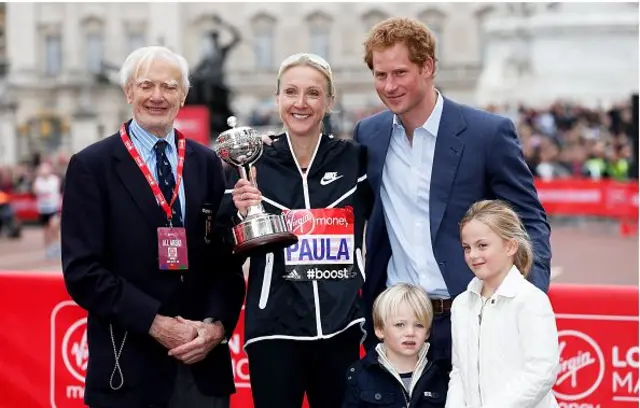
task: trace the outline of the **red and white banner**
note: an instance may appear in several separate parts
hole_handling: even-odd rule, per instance
[[[571,215],[594,216],[618,218],[638,219],[638,182],[619,182],[607,180],[597,181],[585,179],[560,179],[548,181],[536,180],[535,184],[540,201],[548,214],[553,215]]]
[[[561,179],[549,181],[536,180],[535,183],[541,203],[549,215],[584,216],[594,216],[634,220],[638,219],[638,182],[595,181],[584,179]],[[203,107],[183,107],[178,115],[176,126],[185,136],[208,146],[210,140],[208,124],[208,111]],[[25,221],[32,221],[37,220],[35,197],[30,194],[12,195],[12,204],[19,218]]]
[[[554,388],[554,392],[561,408],[612,408],[637,407],[639,400],[639,371],[640,353],[638,331],[638,287],[614,286],[588,286],[552,285],[549,293],[556,315],[559,338],[561,369]]]
[[[30,272],[0,272],[0,325],[3,329],[0,333],[0,408],[83,408],[84,381],[88,354],[86,334],[86,312],[70,300],[59,272],[46,273]],[[638,406],[638,374],[639,358],[638,335],[638,287],[625,287],[552,285],[550,296],[557,315],[562,369],[554,389],[561,408],[622,408]],[[229,342],[232,356],[237,392],[232,398],[232,408],[249,408],[253,406],[250,392],[248,361],[243,349],[244,339],[242,329],[244,323],[242,314],[238,329]]]
[[[86,312],[70,300],[59,272],[44,273],[36,272],[0,272],[0,322],[0,371],[0,408],[83,408],[84,382],[88,358],[86,326]],[[244,408],[252,406],[249,384],[248,361],[243,349],[244,339],[243,330],[237,330],[229,341],[232,357],[237,392],[232,398],[232,408]],[[243,312],[237,327],[244,327]]]
[[[39,215],[37,208],[36,198],[33,194],[27,193],[23,193],[19,194],[10,194],[10,204],[15,212],[17,218],[24,222],[37,222]]]
[[[181,108],[176,118],[174,126],[188,138],[196,141],[208,147],[210,143],[210,114],[208,108],[204,106],[189,105]]]

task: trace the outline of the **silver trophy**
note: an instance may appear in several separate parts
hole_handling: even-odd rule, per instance
[[[284,248],[297,242],[299,238],[288,229],[283,215],[268,214],[261,203],[257,205],[249,207],[246,218],[232,228],[235,243],[234,252],[253,254],[271,252]],[[236,127],[237,119],[232,116],[227,119],[227,124],[232,128],[222,133],[215,140],[213,148],[219,157],[227,163],[238,168],[240,177],[249,181],[256,186],[257,180],[251,180],[251,169],[253,165],[260,157],[263,151],[263,140],[252,127]]]

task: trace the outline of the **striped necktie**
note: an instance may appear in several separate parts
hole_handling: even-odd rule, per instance
[[[158,180],[158,184],[168,204],[172,198],[176,183],[169,160],[166,154],[166,150],[168,143],[164,140],[160,140],[155,144],[154,148],[156,156],[156,165]],[[181,209],[180,200],[178,196],[172,207],[172,223],[174,227],[183,227],[183,219]]]

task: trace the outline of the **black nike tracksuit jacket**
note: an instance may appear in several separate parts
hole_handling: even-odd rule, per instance
[[[301,170],[295,158],[287,135],[283,134],[276,137],[271,146],[265,146],[262,156],[255,164],[257,171],[257,184],[263,196],[263,205],[268,213],[279,214],[288,209],[344,208],[351,205],[354,213],[354,226],[353,265],[349,270],[349,279],[334,279],[304,280],[304,271],[297,270],[294,278],[285,269],[285,250],[251,257],[245,312],[245,345],[262,340],[279,338],[304,340],[327,338],[365,321],[359,292],[365,279],[362,249],[365,221],[368,217],[373,203],[373,195],[366,176],[367,160],[365,148],[352,141],[336,139],[330,136],[322,135],[308,168]],[[221,210],[228,216],[237,218],[237,211],[232,201],[231,192],[239,177],[237,169],[231,167],[227,170],[228,180],[227,189]]]

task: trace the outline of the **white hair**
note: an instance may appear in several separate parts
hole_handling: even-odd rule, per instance
[[[159,46],[145,46],[137,49],[130,53],[121,67],[119,74],[122,88],[125,89],[132,79],[138,72],[143,65],[147,65],[152,62],[161,59],[170,62],[180,69],[182,80],[182,85],[185,95],[188,91],[190,86],[189,75],[189,67],[185,58],[165,47]]]

